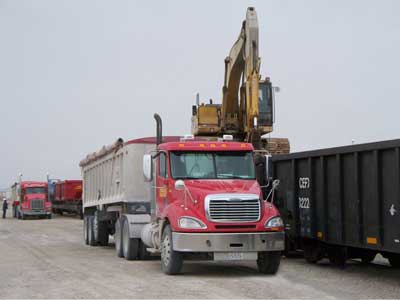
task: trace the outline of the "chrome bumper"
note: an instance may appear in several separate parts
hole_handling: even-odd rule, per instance
[[[20,212],[27,216],[42,216],[49,215],[52,213],[48,211],[22,211]]]
[[[284,232],[243,233],[190,233],[172,232],[173,244],[173,248],[175,251],[186,252],[247,252],[270,251],[280,251],[284,250]]]

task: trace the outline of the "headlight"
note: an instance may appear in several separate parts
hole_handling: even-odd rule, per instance
[[[203,222],[195,218],[191,217],[181,217],[179,220],[179,225],[181,228],[190,229],[206,229],[207,227]]]
[[[270,228],[283,227],[284,225],[282,219],[279,217],[274,217],[270,219],[266,222],[265,227],[266,228]]]

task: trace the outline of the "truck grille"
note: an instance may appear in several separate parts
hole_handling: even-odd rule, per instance
[[[205,202],[206,213],[209,220],[216,222],[257,222],[260,218],[260,214],[261,206],[260,201],[258,195],[254,194],[218,194],[214,195],[210,195],[206,197]]]
[[[42,199],[35,199],[31,200],[31,209],[35,210],[39,210],[44,208],[44,200]]]

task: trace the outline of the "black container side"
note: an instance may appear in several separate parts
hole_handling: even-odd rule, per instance
[[[390,252],[400,253],[400,139],[380,142],[296,153],[285,155],[277,155],[272,158],[274,178],[280,179],[280,185],[276,194],[276,203],[284,219],[287,233],[289,238],[294,240],[307,238],[316,239],[333,244],[373,249]]]

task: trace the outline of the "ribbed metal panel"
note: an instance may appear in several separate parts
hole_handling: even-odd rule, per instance
[[[255,195],[234,195],[220,195],[213,197],[211,196],[207,197],[206,204],[206,209],[209,220],[216,222],[254,222],[260,220],[260,202],[259,198]]]

